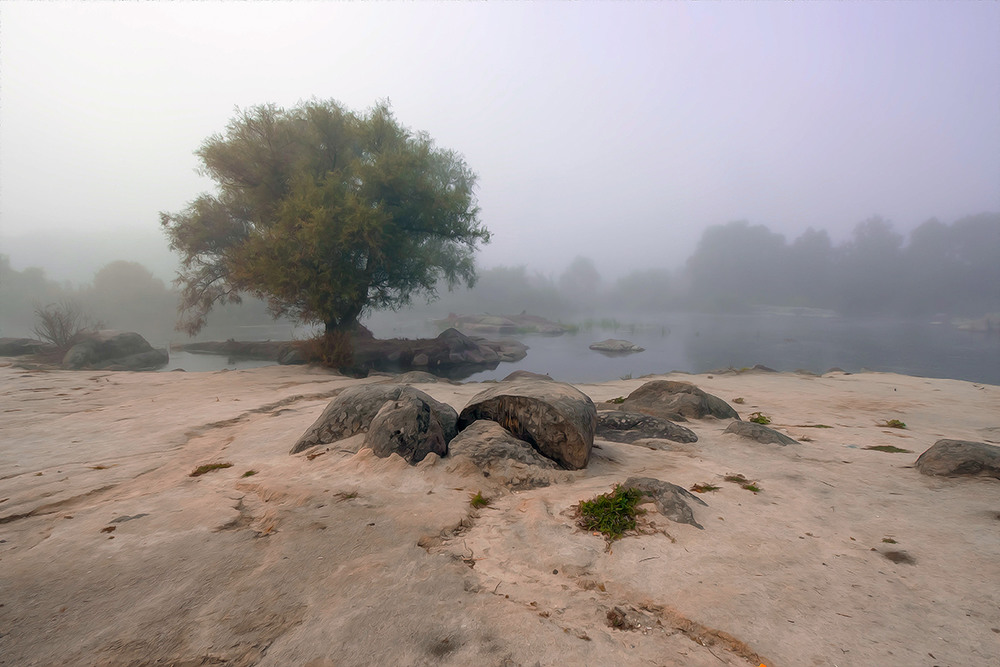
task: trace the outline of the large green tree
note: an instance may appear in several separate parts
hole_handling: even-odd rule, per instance
[[[286,110],[269,104],[238,111],[223,133],[210,136],[196,152],[205,173],[217,183],[217,193],[201,195],[179,214],[161,213],[161,221],[172,247],[183,257],[177,283],[182,289],[180,328],[193,334],[200,330],[215,303],[239,302],[241,293],[265,299],[272,314],[323,324],[328,334],[347,332],[368,309],[400,308],[418,294],[432,299],[442,278],[449,288],[476,280],[473,255],[478,244],[489,242],[490,234],[479,220],[474,191],[475,176],[458,153],[437,148],[428,135],[411,131],[396,120],[386,102],[363,113],[349,111],[336,102],[312,100]]]

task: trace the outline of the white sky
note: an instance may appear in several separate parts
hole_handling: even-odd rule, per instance
[[[648,266],[676,266],[689,254],[705,226],[746,218],[793,238],[811,224],[843,239],[857,222],[879,213],[905,231],[934,215],[948,222],[967,214],[1000,210],[1000,2],[619,3],[47,2],[6,1],[0,4],[0,247],[20,269],[26,240],[78,239],[82,233],[113,231],[119,239],[159,239],[158,211],[177,211],[212,183],[196,175],[194,151],[207,136],[224,128],[235,107],[271,102],[286,106],[311,97],[334,98],[356,110],[388,97],[400,121],[463,154],[478,175],[481,216],[495,238],[480,254],[481,265],[522,264],[556,275],[577,255],[591,256],[606,276]],[[76,252],[51,260],[83,267],[94,251],[75,241]],[[53,276],[72,275],[61,265],[44,267]]]

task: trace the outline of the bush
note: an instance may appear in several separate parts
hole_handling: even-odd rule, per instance
[[[90,329],[100,328],[102,324],[98,323],[91,325],[88,318],[84,316],[78,305],[71,301],[64,301],[57,304],[50,304],[44,307],[35,307],[35,314],[37,322],[32,332],[41,340],[52,344],[62,351],[68,350],[77,340],[81,334]]]

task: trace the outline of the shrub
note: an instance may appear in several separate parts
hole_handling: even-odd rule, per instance
[[[613,491],[598,496],[588,501],[580,501],[578,507],[579,525],[586,530],[595,530],[602,533],[610,541],[620,539],[626,531],[636,529],[636,517],[645,512],[637,507],[643,496],[642,491],[617,485]]]

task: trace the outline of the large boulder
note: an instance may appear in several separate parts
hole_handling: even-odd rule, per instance
[[[612,355],[620,355],[641,352],[646,349],[627,340],[619,339],[606,339],[606,340],[594,343],[589,346],[589,349]]]
[[[570,475],[564,472],[560,473],[558,465],[552,460],[542,455],[527,442],[520,440],[496,422],[487,420],[477,420],[459,433],[449,445],[449,456],[460,463],[466,459],[486,477],[513,490],[522,490],[547,486],[559,480],[559,475]]]
[[[620,406],[624,410],[642,413],[660,417],[682,421],[686,418],[696,418],[713,417],[723,419],[740,419],[734,409],[722,399],[707,393],[690,383],[666,380],[659,380],[646,383],[631,393]]]
[[[448,442],[454,435],[454,421],[450,423],[447,435],[446,427],[442,422],[442,412],[435,409],[426,399],[402,391],[399,399],[385,402],[373,418],[364,439],[364,446],[371,448],[377,457],[385,458],[396,452],[412,465],[420,462],[431,452],[443,457],[448,451]],[[443,421],[449,421],[446,415]]]
[[[0,356],[17,356],[33,354],[43,349],[53,347],[49,344],[43,343],[42,341],[28,338],[16,338],[4,337],[0,339]]]
[[[778,444],[783,446],[793,444],[799,444],[799,442],[779,432],[764,425],[753,422],[733,421],[726,429],[724,433],[734,434],[766,444]]]
[[[701,505],[708,506],[704,501],[682,487],[650,477],[630,477],[622,484],[622,488],[639,490],[646,496],[652,499],[660,513],[676,523],[685,523],[703,529],[702,525],[695,520],[693,511],[688,501],[692,500]]]
[[[582,469],[589,462],[596,426],[596,409],[590,398],[569,384],[533,378],[520,378],[499,383],[475,395],[459,416],[459,429],[464,428],[480,418],[497,422],[518,438],[527,441],[542,454],[568,469]]]
[[[666,419],[640,413],[613,410],[598,412],[596,436],[613,442],[626,443],[633,443],[638,440],[649,439],[664,439],[684,443],[696,442],[698,438],[694,432],[687,428],[674,423]]]
[[[331,401],[317,420],[305,431],[289,452],[295,454],[317,445],[328,444],[368,430],[374,418],[387,402],[398,401],[402,398],[416,397],[427,403],[435,414],[437,421],[441,424],[446,442],[451,440],[456,434],[457,413],[451,406],[437,401],[425,393],[410,386],[395,384],[378,384],[359,385],[347,388]]]
[[[124,332],[112,330],[102,330],[82,335],[81,339],[68,350],[62,360],[63,366],[72,369],[88,368],[93,369],[128,370],[153,370],[167,364],[170,359],[166,350],[155,349],[137,332]]]
[[[940,476],[977,475],[989,476],[1000,479],[1000,446],[978,442],[947,439],[941,439],[919,456],[916,462],[917,468],[922,474]]]

